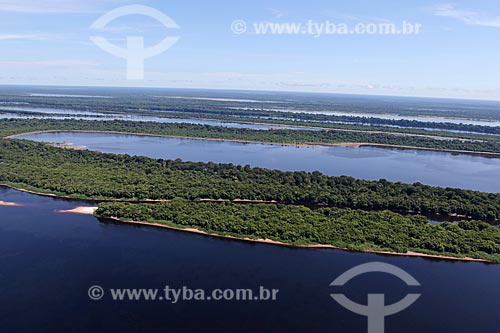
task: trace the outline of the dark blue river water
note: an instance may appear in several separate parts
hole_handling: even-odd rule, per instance
[[[386,293],[387,304],[396,302],[410,292],[423,294],[415,304],[401,313],[386,318],[386,332],[400,333],[443,332],[498,332],[500,297],[500,265],[440,261],[418,258],[395,257],[327,250],[292,249],[269,245],[258,245],[154,228],[101,223],[91,216],[61,214],[54,211],[89,204],[35,196],[0,187],[0,200],[23,203],[25,207],[0,207],[0,332],[11,332],[214,332],[366,332],[366,318],[349,312],[331,299],[329,293],[342,292],[358,303],[366,303],[367,293]],[[166,284],[175,289],[184,286],[194,289],[259,288],[280,289],[277,300],[265,302],[255,301],[188,301],[172,304],[166,301],[112,301],[107,288],[164,288]],[[357,277],[339,290],[328,285],[342,273],[356,265],[374,261],[393,264],[407,271],[421,283],[421,287],[408,287],[398,279],[387,274],[375,273]],[[101,301],[93,301],[88,296],[88,288],[95,285],[102,286],[106,293]]]

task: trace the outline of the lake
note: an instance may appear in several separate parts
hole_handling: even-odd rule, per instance
[[[157,332],[159,327],[174,332],[366,332],[366,318],[347,311],[330,298],[331,292],[344,293],[355,302],[366,303],[366,293],[386,293],[387,303],[397,302],[410,292],[423,294],[411,308],[386,319],[386,333],[456,332],[475,332],[486,333],[497,332],[500,325],[498,310],[500,303],[500,265],[440,261],[418,258],[396,257],[328,250],[305,250],[227,240],[155,228],[101,223],[91,216],[55,213],[56,209],[68,209],[87,204],[31,195],[0,187],[0,200],[23,203],[26,207],[0,207],[0,303],[2,307],[0,325],[2,332]],[[91,301],[86,293],[93,284],[108,288],[181,288],[185,286],[195,289],[257,288],[262,287],[280,289],[276,302],[215,301],[200,302],[188,301],[174,304],[164,301],[114,301],[107,295],[100,301]],[[405,270],[420,282],[421,287],[408,287],[401,281],[387,274],[375,273],[358,277],[340,289],[328,287],[332,281],[347,270],[357,265],[375,261],[393,264]]]
[[[188,161],[231,163],[241,165],[247,165],[291,171],[313,171],[318,170],[328,175],[346,175],[358,178],[372,180],[384,179],[409,183],[419,182],[433,186],[452,187],[496,193],[500,192],[500,159],[460,154],[437,152],[366,147],[357,148],[349,147],[328,147],[318,148],[215,141],[101,133],[78,133],[61,132],[26,135],[20,138],[46,142],[67,142],[101,152],[148,156],[153,158],[174,159],[179,158]]]

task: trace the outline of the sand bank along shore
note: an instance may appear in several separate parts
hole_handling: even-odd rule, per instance
[[[21,207],[25,205],[22,204],[11,202],[0,201],[0,206],[13,207]]]
[[[58,210],[55,212],[60,213],[78,214],[89,215],[93,215],[94,213],[98,208],[99,207],[88,207],[80,206],[69,210]]]
[[[500,264],[497,262],[484,259],[478,259],[466,257],[462,258],[449,256],[427,254],[410,251],[403,253],[392,252],[388,251],[374,250],[354,251],[349,249],[331,245],[321,244],[302,245],[292,244],[282,242],[268,239],[256,239],[216,234],[211,233],[194,228],[185,227],[187,228],[176,227],[158,223],[145,222],[125,220],[114,217],[111,217],[107,219],[120,223],[148,226],[198,234],[219,238],[230,239],[248,242],[257,243],[268,244],[294,248],[315,249],[329,249],[353,252],[369,253],[383,255],[427,258],[443,260],[468,262],[491,263]]]

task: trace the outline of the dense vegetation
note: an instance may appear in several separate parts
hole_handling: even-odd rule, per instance
[[[386,210],[420,213],[427,216],[456,214],[490,222],[500,219],[500,195],[457,189],[432,187],[420,184],[408,184],[394,183],[383,180],[377,181],[358,180],[350,177],[330,177],[317,172],[286,172],[226,164],[187,162],[108,154],[89,151],[76,151],[57,148],[45,144],[21,140],[0,139],[0,182],[36,190],[82,198],[119,199],[166,199],[183,198],[188,200],[207,199],[241,199],[275,201],[285,204],[305,205],[312,207],[347,207],[374,211]]]
[[[425,218],[416,216],[405,216],[387,211],[377,212],[367,212],[348,209],[326,208],[314,210],[301,206],[290,206],[269,204],[247,205],[238,205],[230,203],[195,203],[178,200],[169,203],[149,204],[101,203],[96,216],[107,218],[112,217],[124,220],[143,221],[163,224],[171,226],[196,228],[213,234],[260,239],[268,239],[293,244],[325,244],[353,250],[385,250],[403,253],[410,251],[432,254],[479,258],[500,261],[500,231],[486,223],[473,221],[435,225],[428,224]]]
[[[127,133],[142,133],[175,136],[209,138],[287,144],[327,144],[350,143],[361,143],[389,145],[449,150],[479,152],[500,153],[500,142],[491,141],[438,140],[426,137],[404,136],[391,134],[337,131],[302,131],[282,129],[278,130],[257,130],[241,128],[230,128],[215,126],[187,124],[117,121],[94,121],[38,119],[25,120],[21,119],[5,119],[0,121],[0,134],[4,135],[41,130],[74,130],[113,131]]]

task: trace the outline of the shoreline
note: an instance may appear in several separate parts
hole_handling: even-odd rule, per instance
[[[42,130],[11,135],[3,138],[8,139],[19,139],[21,136],[48,133],[96,133],[139,136],[185,139],[240,143],[247,144],[257,144],[281,146],[303,147],[316,148],[341,147],[354,147],[352,148],[368,147],[385,148],[389,149],[394,148],[406,150],[417,150],[450,153],[491,157],[500,157],[500,153],[492,152],[446,149],[410,146],[405,146],[389,144],[354,142],[328,143],[283,143],[234,139],[212,138],[181,136],[130,132],[110,131],[86,130]]]
[[[327,249],[336,250],[354,253],[364,253],[395,256],[410,257],[445,260],[449,261],[472,262],[490,264],[500,264],[500,262],[484,259],[479,259],[467,257],[462,258],[458,257],[439,255],[428,254],[411,251],[405,253],[401,253],[379,250],[368,250],[358,251],[331,245],[323,244],[300,245],[287,243],[268,239],[254,239],[246,237],[240,237],[210,233],[199,229],[187,227],[188,228],[177,227],[159,223],[125,220],[114,217],[108,217],[103,219],[119,223],[140,226],[146,226],[196,234],[210,237],[248,242],[252,243],[273,245],[291,248],[302,249]]]
[[[109,202],[138,203],[153,203],[172,202],[172,200],[158,199],[159,200],[151,199],[140,200],[128,199],[120,199],[104,198],[100,199],[92,198],[79,198],[51,193],[38,192],[33,190],[26,189],[7,184],[1,184],[0,182],[0,187],[5,187],[14,190],[30,194],[41,196],[67,200],[72,201],[77,201],[93,203]],[[214,199],[202,198],[194,201],[194,203],[199,202],[219,203],[228,202],[239,204],[258,204],[262,203],[269,204],[280,204],[274,200],[265,201],[267,200],[261,200],[241,199],[239,198],[231,200],[227,199]],[[2,202],[0,201],[0,207]]]

